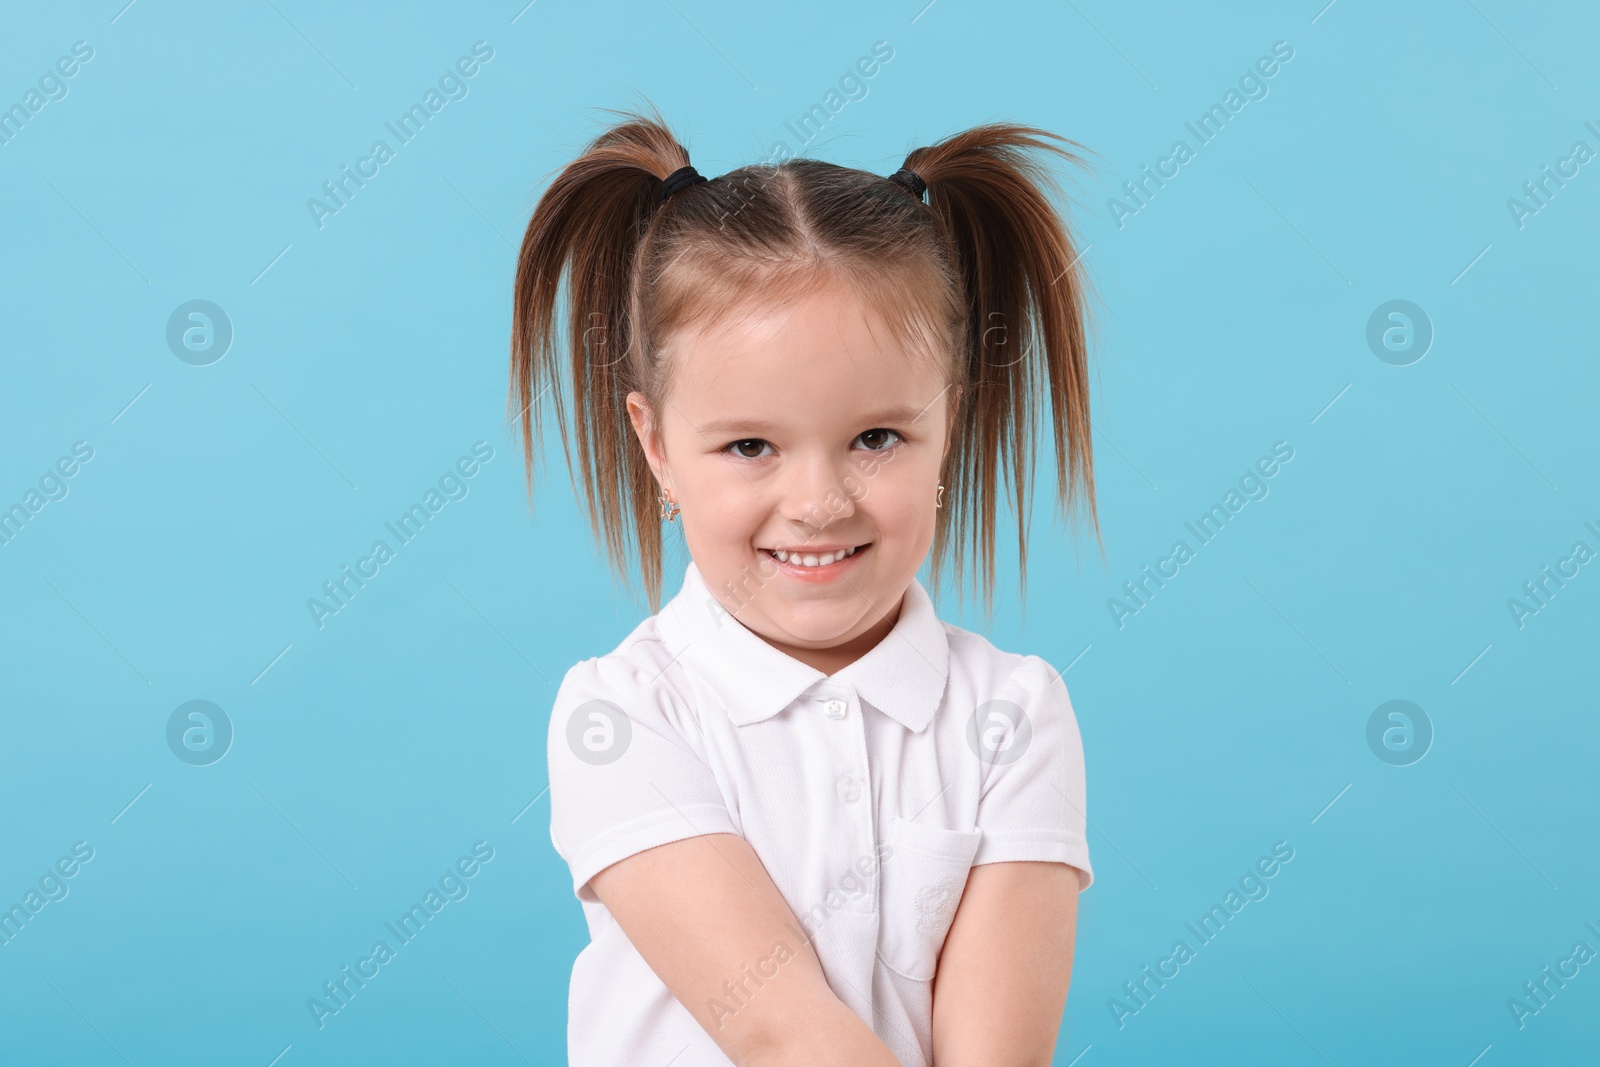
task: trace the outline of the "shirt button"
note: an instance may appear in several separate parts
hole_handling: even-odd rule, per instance
[[[860,780],[850,775],[845,775],[840,778],[837,786],[840,797],[847,803],[853,803],[859,800],[861,796],[861,787]]]
[[[844,701],[835,699],[826,701],[824,707],[825,713],[828,718],[835,720],[841,720],[845,718],[848,710],[847,705]]]

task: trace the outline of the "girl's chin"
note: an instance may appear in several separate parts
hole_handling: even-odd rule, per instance
[[[793,658],[812,663],[818,659],[831,660],[860,637],[851,633],[863,622],[858,612],[852,612],[849,616],[826,620],[817,618],[794,618],[785,613],[776,618],[768,615],[759,620],[756,632],[769,644]]]

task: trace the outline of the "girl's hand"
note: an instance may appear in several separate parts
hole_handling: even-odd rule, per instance
[[[973,867],[939,960],[934,986],[932,1036],[935,1067],[1047,1067],[1051,1062],[1070,982],[1080,882],[1079,872],[1068,864],[1049,862],[999,862]]]
[[[849,1064],[853,1067],[900,1067],[898,1061],[867,1025],[832,992],[816,954],[752,847],[739,835],[719,833],[694,837],[651,848],[610,865],[592,878],[590,885],[646,962],[732,1061],[744,1067],[811,1067],[816,1064]],[[766,961],[761,981],[759,988],[746,977]],[[746,983],[735,1002],[723,985]]]

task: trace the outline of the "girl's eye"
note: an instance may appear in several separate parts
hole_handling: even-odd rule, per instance
[[[867,451],[878,452],[886,451],[904,439],[897,430],[878,428],[864,432],[856,439]],[[744,459],[751,460],[763,458],[772,447],[766,440],[751,438],[732,442],[723,448],[722,452]]]
[[[858,438],[869,451],[884,451],[904,438],[896,431],[888,429],[879,428],[864,432]]]
[[[755,459],[761,457],[763,449],[770,447],[763,439],[745,439],[733,442],[725,447],[724,451],[744,459]]]

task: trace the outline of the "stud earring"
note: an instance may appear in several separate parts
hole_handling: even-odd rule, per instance
[[[936,508],[942,508],[942,499],[945,486],[939,483],[936,494]]]
[[[677,503],[673,500],[667,490],[662,489],[659,496],[660,508],[660,517],[669,522],[675,521],[676,516],[681,510]]]

